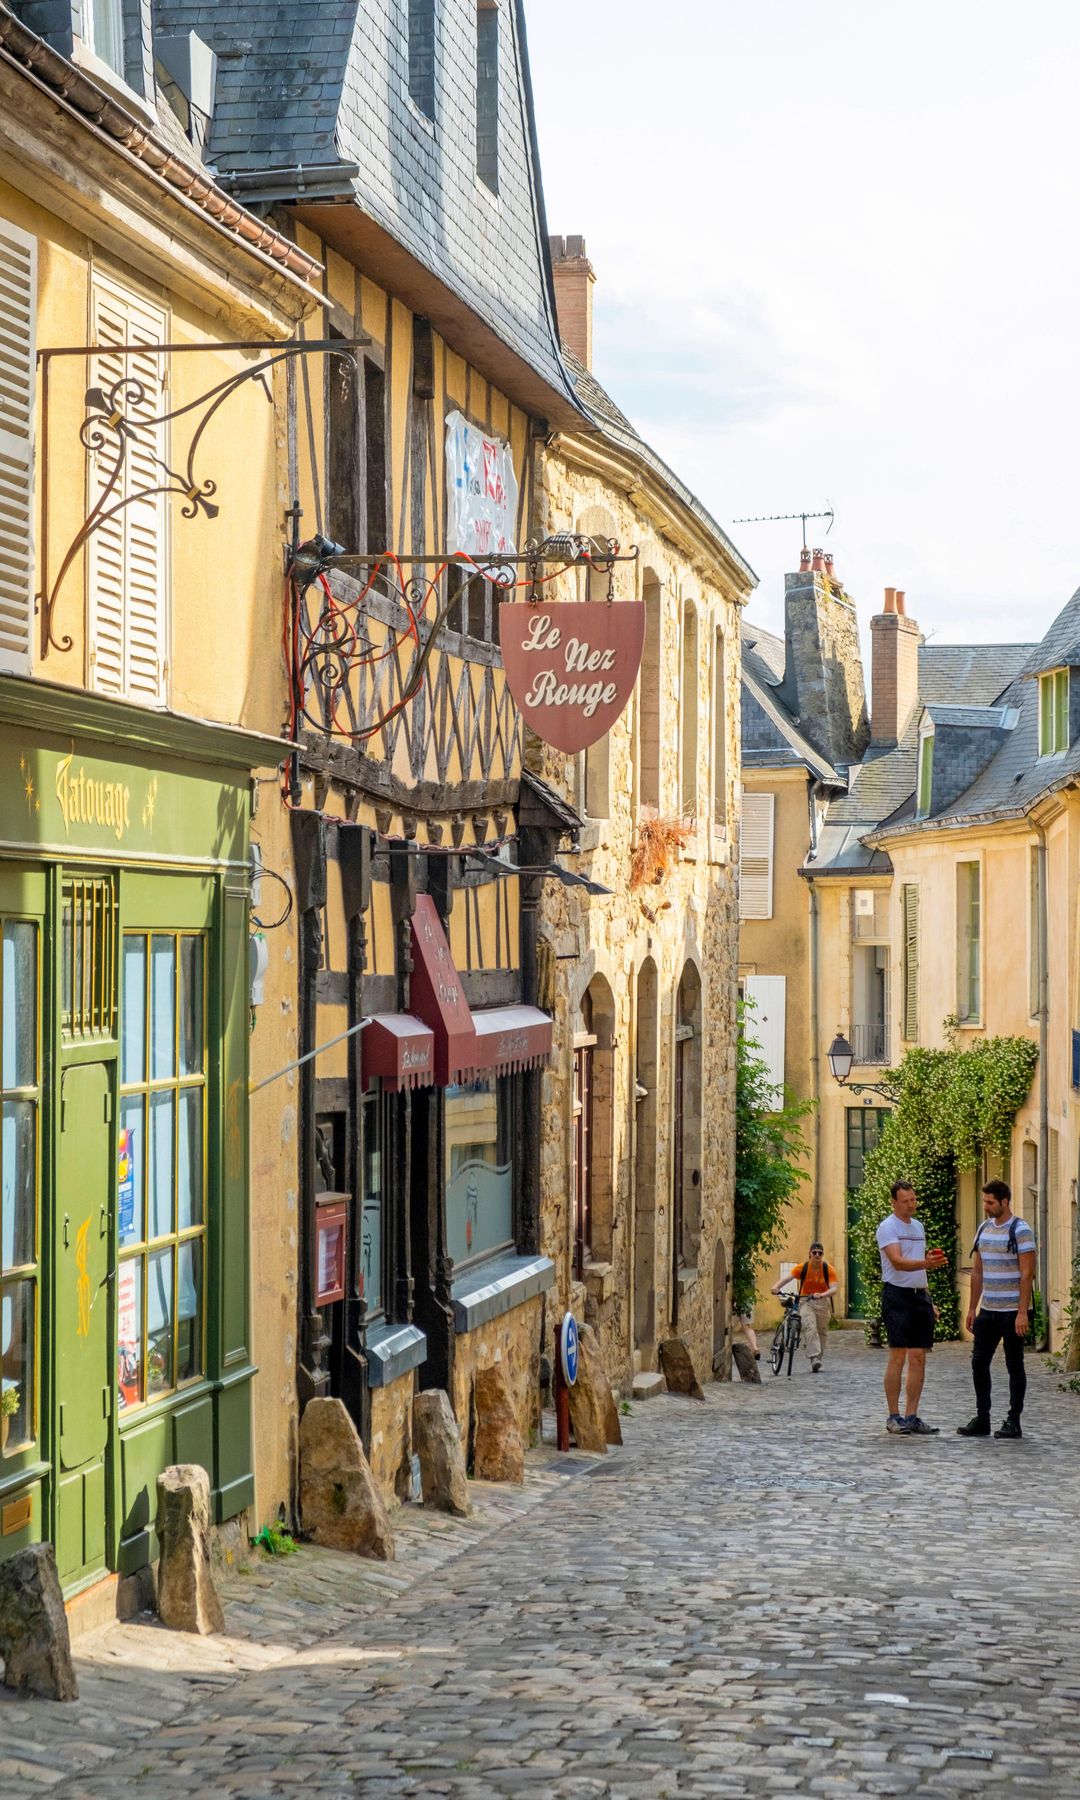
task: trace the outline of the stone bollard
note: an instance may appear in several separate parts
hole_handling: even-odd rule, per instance
[[[172,1629],[207,1635],[224,1631],[224,1617],[212,1576],[210,1557],[210,1485],[207,1471],[196,1465],[174,1465],[165,1469],[157,1480],[158,1503],[156,1525],[159,1548],[157,1583],[157,1613],[163,1624]]]
[[[621,1430],[617,1439],[609,1439],[609,1415],[613,1414],[618,1428],[611,1388],[603,1362],[599,1341],[593,1327],[581,1325],[578,1336],[578,1361],[576,1381],[568,1390],[570,1416],[576,1447],[582,1450],[606,1454],[608,1441],[621,1442]]]
[[[762,1386],[762,1381],[759,1364],[747,1344],[737,1342],[732,1345],[732,1356],[741,1381]]]
[[[75,1701],[79,1694],[71,1658],[69,1630],[51,1542],[28,1547],[0,1563],[0,1654],[4,1661],[4,1683],[13,1690],[59,1701]]]
[[[474,1387],[476,1424],[474,1444],[474,1473],[477,1479],[522,1485],[524,1481],[524,1446],[507,1378],[501,1366],[494,1365],[477,1372]]]
[[[308,1402],[301,1419],[299,1436],[301,1521],[304,1532],[323,1547],[348,1551],[376,1560],[392,1561],[395,1555],[394,1537],[387,1508],[366,1458],[358,1432],[341,1399],[316,1397]]]
[[[423,1504],[462,1517],[471,1513],[465,1462],[459,1431],[448,1396],[443,1390],[433,1389],[416,1394],[413,1404],[413,1432],[415,1449],[420,1463]]]
[[[673,1337],[661,1342],[659,1346],[659,1361],[669,1392],[682,1394],[704,1401],[704,1394],[696,1375],[687,1345],[682,1338]]]

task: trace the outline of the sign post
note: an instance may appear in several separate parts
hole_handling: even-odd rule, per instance
[[[576,1382],[578,1370],[578,1330],[573,1314],[567,1310],[559,1326],[555,1367],[555,1401],[557,1434],[556,1441],[560,1453],[570,1449],[570,1423],[569,1390]]]

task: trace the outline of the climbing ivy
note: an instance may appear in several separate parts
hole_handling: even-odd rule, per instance
[[[939,1310],[937,1338],[946,1339],[959,1336],[959,1302],[955,1283],[957,1264],[956,1184],[958,1171],[979,1166],[983,1154],[1008,1156],[1015,1116],[1028,1094],[1038,1057],[1037,1044],[1026,1038],[993,1038],[963,1050],[957,1045],[954,1021],[947,1020],[948,1046],[943,1050],[912,1048],[889,1078],[900,1098],[885,1122],[878,1144],[866,1155],[863,1184],[855,1198],[853,1231],[856,1253],[872,1317],[880,1312],[881,1275],[875,1229],[891,1208],[890,1187],[896,1179],[910,1180],[916,1191],[928,1245],[946,1251],[947,1267],[928,1276],[931,1295]]]
[[[770,1073],[753,1033],[753,1003],[740,1004],[737,1059],[734,1224],[732,1267],[732,1307],[737,1315],[753,1313],[758,1272],[784,1240],[784,1216],[807,1173],[797,1166],[806,1149],[800,1121],[811,1109],[810,1103],[793,1100],[785,1089],[782,1110],[772,1111],[776,1096]]]

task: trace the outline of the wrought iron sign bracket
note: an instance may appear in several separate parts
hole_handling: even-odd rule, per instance
[[[265,339],[219,342],[47,347],[37,353],[42,372],[42,422],[41,589],[36,598],[43,658],[51,648],[63,654],[73,649],[73,637],[54,635],[56,607],[66,577],[97,529],[137,501],[170,494],[182,500],[181,513],[185,519],[216,518],[220,509],[214,498],[218,483],[197,473],[196,462],[203,437],[211,421],[233,394],[251,381],[260,383],[270,404],[274,403],[268,373],[278,365],[306,355],[339,356],[355,363],[355,353],[372,342],[366,337],[321,339],[270,346]],[[146,399],[146,385],[136,377],[123,375],[107,387],[88,385],[85,394],[86,414],[77,433],[85,450],[106,457],[108,471],[101,494],[68,545],[54,576],[50,548],[50,415],[52,363],[58,358],[82,356],[88,363],[95,354],[124,359],[136,356],[164,357],[196,353],[217,353],[268,351],[261,360],[218,383],[191,401],[150,418],[132,416]],[[145,434],[187,416],[196,422],[179,468],[150,453],[161,479],[124,495],[122,478],[130,447]]]

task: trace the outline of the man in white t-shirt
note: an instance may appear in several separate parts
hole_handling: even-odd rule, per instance
[[[900,1179],[891,1186],[892,1212],[879,1225],[876,1236],[880,1254],[883,1286],[882,1314],[890,1349],[884,1380],[888,1408],[887,1431],[897,1435],[937,1435],[938,1428],[927,1425],[919,1416],[918,1407],[925,1376],[926,1352],[932,1348],[937,1311],[930,1298],[926,1271],[945,1267],[946,1257],[939,1248],[927,1252],[923,1226],[914,1218],[918,1200],[911,1184]],[[906,1411],[901,1408],[901,1391],[906,1365]]]

